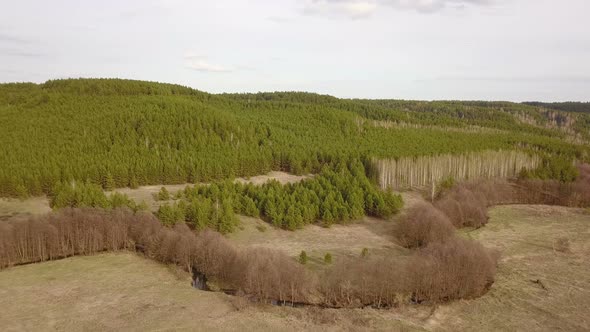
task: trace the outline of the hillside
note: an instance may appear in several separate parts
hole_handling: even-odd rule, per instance
[[[314,94],[294,92],[215,95],[176,85],[113,79],[73,79],[51,81],[41,84],[0,84],[0,183],[0,196],[25,196],[49,193],[58,182],[87,181],[101,185],[105,188],[160,184],[191,183],[263,174],[273,170],[303,174],[319,172],[322,166],[350,160],[361,160],[367,165],[372,159],[425,156],[494,150],[517,150],[542,155],[559,154],[568,159],[588,159],[590,148],[585,144],[590,137],[589,114],[541,110],[534,106],[503,102],[430,102],[387,100],[349,100]]]

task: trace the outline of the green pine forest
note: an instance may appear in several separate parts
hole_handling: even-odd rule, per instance
[[[23,197],[50,194],[65,183],[79,182],[109,190],[118,187],[136,187],[142,185],[212,182],[282,170],[297,174],[320,173],[326,167],[336,172],[342,163],[355,170],[361,163],[372,182],[378,177],[371,173],[374,160],[470,153],[481,151],[517,150],[544,158],[558,158],[573,162],[590,159],[590,114],[581,112],[565,112],[532,105],[504,102],[487,102],[376,100],[344,99],[310,93],[288,92],[245,94],[211,94],[177,85],[118,79],[68,79],[49,81],[43,84],[23,83],[0,84],[0,196]],[[239,195],[252,198],[260,215],[287,228],[297,227],[284,224],[284,217],[274,217],[264,206],[264,200],[258,200],[244,188],[233,188]],[[297,200],[292,191],[308,189],[306,185],[281,188],[289,200]],[[361,211],[351,205],[333,219],[352,217]],[[189,196],[202,195],[210,199],[215,196],[197,190],[198,194],[184,193]],[[263,192],[274,189],[272,184],[259,189]],[[315,218],[324,210],[314,211]],[[367,189],[359,184],[360,191]]]

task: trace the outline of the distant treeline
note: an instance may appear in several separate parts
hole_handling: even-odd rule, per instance
[[[553,102],[549,103],[545,102],[523,102],[523,104],[533,106],[546,108],[570,112],[590,113],[590,102]]]
[[[99,185],[104,189],[145,185],[209,182],[243,176],[264,174],[272,170],[282,170],[297,174],[318,173],[323,167],[354,159],[358,161],[447,154],[458,154],[487,150],[527,150],[535,153],[560,154],[570,159],[585,160],[590,155],[588,146],[572,144],[565,140],[570,133],[547,126],[549,120],[534,107],[515,103],[397,101],[393,100],[349,100],[307,93],[290,92],[250,94],[214,95],[175,85],[116,79],[78,79],[49,81],[43,84],[0,84],[0,196],[25,197],[31,195],[50,194],[57,183],[83,182]],[[576,120],[571,134],[589,137],[590,122],[584,122],[586,114],[575,114]],[[472,126],[495,129],[481,132],[432,130],[428,126],[444,128],[461,128]],[[417,127],[377,127],[373,120],[385,120],[391,123],[416,124]]]

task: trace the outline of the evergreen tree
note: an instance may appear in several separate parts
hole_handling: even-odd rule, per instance
[[[158,193],[157,197],[159,201],[165,201],[170,200],[170,194],[168,190],[164,187],[161,187],[160,191]]]
[[[299,263],[304,265],[307,264],[308,258],[308,257],[305,251],[301,251],[300,255],[299,256]]]

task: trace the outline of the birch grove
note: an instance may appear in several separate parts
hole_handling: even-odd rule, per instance
[[[398,190],[431,186],[448,177],[458,180],[499,177],[503,178],[514,177],[523,169],[529,170],[538,167],[541,162],[541,157],[523,152],[511,150],[512,151],[489,151],[466,153],[458,155],[448,154],[432,156],[407,157],[395,159],[378,159],[374,161],[378,171],[380,185],[383,189],[390,188]]]

